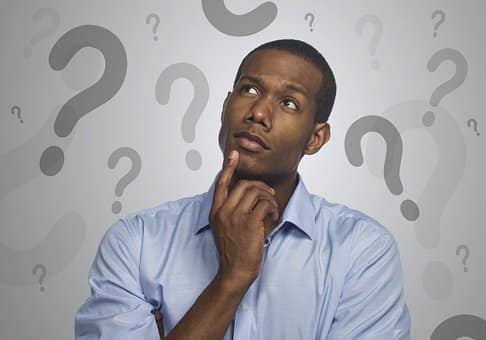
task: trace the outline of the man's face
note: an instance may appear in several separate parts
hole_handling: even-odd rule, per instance
[[[270,183],[294,174],[303,155],[315,153],[329,138],[329,125],[325,123],[314,123],[316,104],[315,97],[321,83],[321,73],[314,65],[302,58],[287,52],[274,49],[266,49],[253,53],[248,59],[232,92],[229,92],[224,104],[221,119],[222,124],[219,134],[219,144],[225,159],[233,148],[239,151],[240,158],[236,172],[239,178],[260,179]],[[260,147],[243,137],[245,132],[259,137],[267,147]]]

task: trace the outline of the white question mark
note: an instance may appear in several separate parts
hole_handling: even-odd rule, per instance
[[[362,37],[364,27],[367,23],[371,23],[374,27],[374,32],[371,39],[369,43],[369,52],[371,56],[374,56],[376,52],[377,46],[383,34],[383,25],[380,19],[376,15],[372,14],[368,14],[361,17],[358,21],[355,28],[356,34]],[[372,68],[376,70],[379,66],[378,60],[375,58],[371,63]]]
[[[110,156],[108,161],[108,165],[110,169],[114,169],[121,157],[128,157],[131,161],[132,165],[128,173],[123,177],[119,181],[116,186],[115,191],[116,196],[120,197],[127,185],[131,183],[139,174],[141,169],[141,160],[139,154],[133,149],[129,147],[121,147],[114,151]],[[121,210],[121,201],[115,201],[112,205],[112,213],[119,213]]]
[[[58,13],[54,9],[50,8],[39,8],[34,14],[32,18],[33,20],[38,21],[42,18],[46,17],[50,18],[50,25],[38,32],[30,41],[31,45],[34,45],[44,38],[48,37],[52,33],[56,31],[59,26],[60,22],[60,17]],[[26,47],[24,50],[24,55],[26,58],[30,58],[32,54],[32,50],[31,47]]]
[[[438,31],[439,26],[445,21],[445,12],[441,10],[435,10],[432,14],[432,19],[433,19],[438,15],[442,18],[435,24],[434,28],[435,30],[433,34],[434,38],[436,38],[438,34],[437,29]]]
[[[35,276],[39,268],[41,270],[41,274],[38,282],[39,282],[40,286],[41,284],[40,290],[43,291],[44,291],[44,287],[42,286],[42,282],[44,279],[46,275],[46,271],[47,271],[45,266],[40,264],[36,264],[33,268],[32,272]]]
[[[14,106],[11,108],[11,112],[13,115],[17,114],[17,116],[21,123],[23,123],[23,121],[20,116],[21,111],[19,107],[18,106]]]
[[[309,28],[310,26],[310,31],[312,32],[313,30],[312,25],[315,18],[314,14],[310,13],[307,13],[305,16],[305,20],[306,22],[309,17],[310,17]]]
[[[160,23],[160,18],[157,14],[153,13],[152,13],[148,15],[146,19],[146,24],[149,24],[152,18],[155,19],[155,23],[153,27],[152,31],[154,34],[154,35],[153,39],[156,41],[158,40],[158,36],[156,35],[158,27]]]
[[[466,264],[467,258],[468,258],[470,253],[469,248],[465,245],[461,245],[457,247],[456,251],[456,255],[460,255],[460,250],[463,249],[465,253],[463,259],[462,258],[462,262],[464,265],[464,272],[468,272],[468,267],[467,269]]]
[[[472,118],[467,121],[467,126],[470,127],[471,127],[471,123],[473,123],[473,128],[477,135],[479,136],[480,134],[477,130],[477,121],[474,119]]]

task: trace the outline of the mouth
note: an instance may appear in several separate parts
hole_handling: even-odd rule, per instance
[[[257,151],[268,150],[270,149],[266,143],[258,136],[244,131],[233,134],[235,135],[233,136],[238,139],[238,144],[242,147],[248,150],[253,151]]]

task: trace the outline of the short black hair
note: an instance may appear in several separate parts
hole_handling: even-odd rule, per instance
[[[303,41],[294,39],[281,39],[265,43],[255,48],[246,55],[240,64],[233,85],[233,90],[241,74],[242,70],[248,58],[255,52],[266,49],[275,49],[288,52],[300,57],[310,62],[320,70],[322,77],[322,81],[319,89],[316,95],[316,111],[314,122],[326,122],[330,115],[335,100],[336,92],[336,84],[333,72],[332,71],[326,60],[319,51],[309,44]]]

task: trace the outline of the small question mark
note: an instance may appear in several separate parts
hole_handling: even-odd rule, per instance
[[[165,105],[169,102],[169,98],[171,87],[175,80],[180,78],[184,78],[190,81],[194,88],[194,95],[190,104],[183,117],[181,127],[183,140],[189,143],[194,141],[195,137],[195,127],[198,120],[207,104],[209,97],[209,84],[204,74],[200,69],[193,65],[188,63],[177,63],[166,68],[160,75],[157,81],[155,93],[156,99],[160,104]],[[200,153],[195,150],[190,150],[186,155],[186,164],[192,170],[196,170],[200,169],[202,161]]]
[[[114,151],[110,156],[108,160],[108,166],[110,169],[114,169],[118,163],[121,157],[126,157],[130,159],[132,164],[129,172],[119,180],[116,186],[115,191],[116,196],[120,197],[123,193],[124,189],[139,175],[141,168],[141,159],[138,153],[133,149],[129,147],[121,147]],[[119,213],[121,210],[121,201],[115,201],[112,205],[112,213]]]
[[[146,24],[149,24],[152,18],[155,19],[155,23],[153,27],[152,31],[154,35],[153,39],[156,41],[158,40],[158,36],[156,35],[158,27],[160,23],[160,18],[157,14],[153,13],[152,13],[148,15],[146,19]]]
[[[457,50],[449,48],[445,48],[434,53],[429,60],[427,66],[429,72],[434,72],[443,62],[448,60],[453,62],[456,67],[456,71],[452,77],[447,81],[443,83],[433,91],[430,101],[431,106],[436,107],[445,96],[459,87],[464,81],[466,77],[468,68],[467,62],[464,56]],[[424,115],[424,125],[429,126],[433,124],[435,117],[434,113],[431,111],[427,111]]]
[[[36,22],[40,19],[45,17],[50,18],[50,25],[38,32],[30,41],[31,45],[34,45],[44,38],[48,37],[52,33],[56,31],[59,26],[60,22],[60,17],[56,10],[49,8],[41,8],[36,11],[32,17]],[[30,58],[32,54],[32,50],[31,47],[26,47],[24,50],[24,55],[26,58]]]
[[[433,34],[434,38],[436,38],[438,34],[437,30],[442,23],[444,23],[445,19],[445,12],[441,10],[435,10],[432,14],[432,19],[433,19],[438,15],[442,18],[435,24],[434,29],[435,30]]]
[[[56,71],[64,69],[75,54],[85,47],[93,47],[101,52],[105,60],[105,69],[103,74],[97,82],[70,99],[61,109],[54,124],[54,130],[57,136],[65,137],[70,134],[79,120],[91,111],[110,100],[119,90],[125,78],[127,67],[127,56],[123,45],[117,36],[105,28],[93,25],[83,25],[72,29],[65,33],[54,45],[49,56],[49,65]],[[39,164],[42,172],[48,176],[56,175],[62,168],[64,161],[64,152],[59,146],[50,146],[42,153]]]
[[[467,121],[467,126],[470,127],[471,127],[471,123],[473,123],[473,128],[477,135],[479,136],[480,134],[477,130],[477,121],[474,119],[472,118]]]
[[[309,17],[310,17],[309,28],[310,26],[310,31],[312,32],[313,30],[312,25],[315,18],[314,14],[310,13],[307,13],[305,16],[305,20],[306,22]]]
[[[36,275],[39,268],[41,270],[41,274],[38,282],[41,286],[40,289],[43,293],[44,289],[44,288],[42,285],[44,279],[47,271],[45,266],[40,264],[36,264],[33,268],[32,272],[34,276],[35,275]]]
[[[384,167],[384,177],[386,185],[391,192],[395,195],[400,195],[403,191],[403,186],[401,182],[399,173],[403,147],[401,136],[396,127],[388,120],[382,117],[370,115],[360,118],[351,125],[346,134],[345,139],[345,147],[346,155],[350,163],[355,166],[361,166],[363,163],[363,156],[361,148],[361,141],[364,135],[370,132],[375,132],[379,134],[384,138],[386,145],[386,153]],[[402,201],[400,208],[403,216],[410,221],[415,221],[419,216],[419,208],[415,202],[409,199]]]
[[[259,32],[271,24],[276,18],[278,13],[278,9],[275,3],[267,1],[251,11],[245,14],[237,15],[229,11],[224,2],[220,0],[202,0],[202,5],[204,13],[209,22],[219,31],[230,36],[248,36]]]
[[[376,52],[377,46],[383,34],[383,25],[380,19],[376,15],[372,14],[368,14],[361,17],[356,24],[355,30],[357,35],[362,36],[364,27],[368,22],[374,26],[374,32],[371,39],[369,43],[369,52],[371,56],[374,56]],[[376,58],[372,61],[371,65],[373,69],[377,69],[379,66],[378,60]]]
[[[466,266],[467,262],[466,264],[467,259],[469,256],[470,252],[469,248],[465,245],[461,245],[457,247],[456,251],[456,255],[460,255],[461,248],[462,250],[463,248],[465,253],[463,259],[462,258],[462,262],[464,265],[464,272],[468,272],[468,268]]]
[[[13,115],[17,114],[17,116],[21,123],[23,123],[23,121],[20,116],[21,110],[18,106],[14,106],[11,108],[11,112]]]
[[[486,332],[486,321],[478,316],[463,314],[461,315],[456,315],[449,318],[440,323],[435,329],[432,334],[430,340],[456,340],[465,337],[477,340],[484,339]]]

